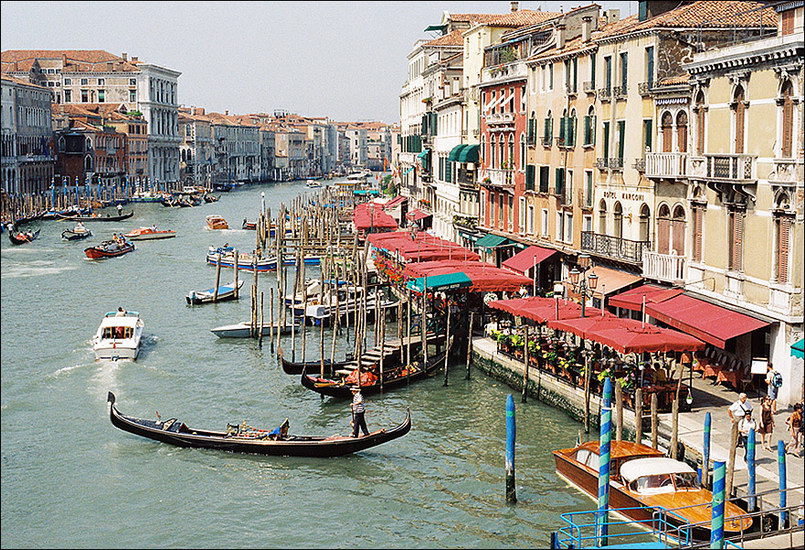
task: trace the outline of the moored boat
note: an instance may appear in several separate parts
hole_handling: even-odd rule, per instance
[[[256,230],[257,226],[257,222],[251,222],[244,218],[242,224],[242,229],[247,230]]]
[[[655,526],[654,514],[658,509],[673,510],[664,519],[675,528],[690,524],[689,533],[677,533],[672,536],[685,535],[694,540],[709,540],[712,493],[700,485],[695,470],[683,462],[664,457],[662,452],[642,444],[625,441],[612,441],[610,450],[611,470],[609,505],[630,520],[642,523],[649,529]],[[595,499],[598,495],[599,441],[589,441],[573,448],[553,450],[557,474]],[[747,532],[752,526],[752,518],[736,518],[746,513],[734,503],[726,502],[725,507],[724,532]]]
[[[224,230],[229,229],[228,222],[222,216],[218,215],[208,215],[206,218],[206,225],[207,229],[214,230]]]
[[[176,237],[176,232],[172,230],[157,230],[156,226],[140,227],[131,231],[123,235],[130,240],[150,240]]]
[[[411,430],[410,410],[406,411],[406,416],[402,423],[389,429],[382,429],[357,437],[333,435],[327,437],[294,435],[288,434],[289,424],[287,419],[273,430],[263,430],[254,428],[243,423],[239,425],[228,424],[226,431],[211,431],[192,428],[174,418],[163,421],[142,419],[121,414],[115,406],[116,396],[110,391],[107,398],[110,405],[110,420],[115,427],[133,434],[181,447],[203,448],[235,452],[282,456],[325,457],[334,457],[358,452],[381,444],[403,436]]]
[[[120,221],[130,218],[135,214],[133,210],[127,213],[114,216],[109,214],[103,215],[94,214],[90,215],[68,215],[58,214],[58,219],[65,221],[78,221],[82,222],[97,221],[109,222]]]
[[[222,326],[211,329],[211,332],[220,338],[247,338],[251,336],[251,324],[246,321],[235,324]],[[266,323],[257,326],[256,330],[264,336],[270,335],[272,331],[278,331],[282,334],[290,333],[294,327],[300,328],[302,324],[297,321],[296,323],[287,322],[284,324],[280,322]]]
[[[128,202],[147,203],[156,203],[160,202],[165,198],[165,193],[148,190],[150,191],[142,191],[131,195]]]
[[[191,291],[186,297],[187,303],[191,305],[197,305],[205,303],[212,303],[216,297],[215,292],[215,287],[209,289],[198,291]],[[234,282],[218,286],[217,301],[225,301],[238,299],[238,297],[235,293],[235,285]],[[240,280],[237,287],[238,291],[244,285],[244,280]]]
[[[93,233],[89,230],[79,222],[73,229],[69,229],[65,230],[61,233],[62,238],[68,240],[81,240],[93,235],[91,234]]]
[[[127,359],[136,360],[139,353],[144,324],[137,311],[125,311],[121,308],[116,312],[106,313],[93,339],[93,350],[97,360],[112,360]]]
[[[86,256],[91,259],[100,259],[121,256],[134,250],[136,246],[132,243],[127,241],[117,242],[113,240],[106,240],[93,247],[89,247],[84,250]]]

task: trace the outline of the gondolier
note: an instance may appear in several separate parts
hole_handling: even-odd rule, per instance
[[[360,391],[360,387],[356,385],[351,388],[353,399],[351,404],[353,415],[353,432],[352,437],[358,437],[359,427],[363,434],[368,436],[369,432],[365,420],[365,408],[364,399]]]

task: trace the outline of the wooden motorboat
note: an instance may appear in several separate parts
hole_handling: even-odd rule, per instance
[[[642,523],[648,528],[657,527],[652,516],[659,507],[674,511],[664,519],[674,527],[692,524],[698,524],[688,529],[691,540],[709,540],[712,495],[710,491],[700,486],[696,472],[686,463],[665,457],[662,452],[645,445],[626,441],[611,441],[611,471],[609,504],[612,509],[625,509],[618,512],[631,520]],[[596,500],[598,495],[599,441],[590,441],[573,448],[553,450],[557,474]],[[734,503],[726,502],[725,508],[724,534],[750,530],[753,522],[751,518],[729,519],[746,513]],[[670,533],[677,538],[685,533]]]
[[[91,259],[100,259],[121,256],[134,250],[135,246],[133,243],[126,241],[119,243],[112,240],[107,240],[93,247],[89,247],[84,250],[86,256]]]
[[[235,262],[234,250],[230,247],[216,248],[210,247],[206,258],[209,265],[217,265],[218,261],[218,255],[221,254],[220,261],[222,267],[230,268],[234,268]],[[238,253],[238,269],[244,271],[254,271],[255,267],[255,255],[244,252]],[[258,272],[276,270],[276,259],[272,257],[266,258],[256,257],[256,267]]]
[[[83,225],[78,225],[72,229],[64,230],[61,234],[62,238],[68,240],[81,240],[93,235],[92,232],[84,227]]]
[[[257,222],[251,222],[244,218],[243,222],[242,223],[242,229],[247,230],[256,230],[257,226]]]
[[[125,359],[136,360],[139,353],[144,324],[137,311],[119,311],[106,313],[93,339],[93,350],[95,354],[96,360],[116,360]]]
[[[155,226],[149,227],[140,227],[129,232],[123,235],[127,238],[134,241],[141,240],[150,240],[176,237],[176,232],[172,230],[157,230]]]
[[[236,452],[283,456],[324,457],[334,457],[358,452],[381,444],[403,436],[411,430],[410,410],[406,410],[406,416],[402,423],[390,429],[382,429],[357,437],[334,435],[328,437],[295,435],[288,434],[288,419],[273,430],[255,429],[243,423],[239,425],[228,424],[226,431],[210,431],[191,428],[174,418],[163,421],[141,419],[121,414],[115,406],[116,396],[110,391],[107,398],[110,405],[110,420],[115,427],[133,434],[181,447],[194,447]]]
[[[247,338],[251,336],[251,324],[245,321],[235,324],[222,326],[211,329],[211,332],[220,338]],[[271,334],[272,330],[276,333],[277,330],[282,334],[290,333],[293,327],[300,328],[302,324],[297,321],[295,324],[287,322],[284,324],[280,322],[266,323],[257,327],[258,331],[262,333],[263,337]]]
[[[27,243],[32,241],[38,238],[40,231],[41,230],[37,230],[33,232],[27,231],[14,231],[13,225],[9,224],[8,229],[8,234],[10,242],[15,245],[19,245]]]
[[[408,384],[413,381],[427,377],[444,365],[446,351],[429,358],[427,365],[423,365],[422,361],[418,360],[406,365],[399,365],[392,367],[387,366],[384,360],[383,391],[388,391]],[[352,398],[351,388],[357,381],[357,376],[353,376],[354,382],[350,377],[354,372],[340,372],[338,369],[335,377],[328,378],[315,374],[302,373],[301,378],[302,386],[321,394],[333,397]],[[381,389],[379,370],[364,366],[361,370],[361,390],[364,395],[379,393]],[[363,376],[371,373],[375,376]]]
[[[222,216],[218,215],[210,215],[206,217],[206,225],[207,229],[214,230],[224,230],[229,229],[228,223]]]
[[[109,214],[103,215],[94,214],[87,216],[83,215],[79,216],[71,215],[65,215],[59,214],[58,216],[60,220],[67,221],[95,222],[96,221],[110,222],[121,221],[130,218],[135,214],[133,210],[128,213],[113,216]]]
[[[198,291],[191,291],[186,297],[187,303],[191,305],[197,305],[205,303],[212,303],[215,296],[215,287],[209,289]],[[235,287],[234,282],[218,286],[217,301],[225,301],[238,299],[238,297],[235,293]],[[243,285],[244,280],[240,280],[237,287],[239,291]]]

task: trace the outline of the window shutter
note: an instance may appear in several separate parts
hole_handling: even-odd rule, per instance
[[[559,195],[563,194],[564,190],[564,168],[556,168],[555,175],[555,194]]]
[[[732,237],[731,248],[732,246],[731,263],[730,268],[736,271],[740,271],[742,267],[743,251],[743,213],[739,211],[733,211],[730,213],[732,220]]]
[[[566,124],[567,118],[565,117],[561,117],[560,120],[560,128],[559,139],[561,144],[564,145],[566,142]]]
[[[541,166],[540,169],[540,189],[539,189],[541,193],[548,193],[549,189],[549,166]]]
[[[782,146],[781,153],[782,157],[787,158],[792,157],[793,125],[793,103],[790,95],[786,95],[783,104],[782,139]]]
[[[618,121],[618,158],[623,159],[624,152],[625,138],[625,121]]]
[[[526,165],[526,190],[530,190],[533,191],[535,186],[534,184],[535,176],[535,165]]]
[[[685,223],[684,219],[676,219],[672,221],[673,239],[673,248],[678,256],[685,256]]]
[[[693,260],[698,262],[702,261],[703,228],[703,214],[704,210],[701,206],[694,208],[694,243]]]
[[[584,117],[583,133],[583,137],[584,145],[590,144],[590,129],[591,117],[588,115]]]
[[[603,155],[605,159],[609,159],[609,149],[610,141],[609,130],[610,122],[603,122],[603,137],[604,141],[603,146]]]
[[[545,120],[544,118],[544,140],[549,140],[551,136],[550,135],[550,123],[551,119],[550,118],[546,118]]]
[[[658,237],[657,252],[660,254],[669,254],[670,250],[670,220],[665,218],[658,219]]]
[[[780,216],[778,219],[778,238],[777,249],[778,247],[776,277],[778,282],[783,283],[788,283],[789,252],[790,232],[790,218],[787,216]]]
[[[644,121],[644,146],[648,151],[652,151],[653,133],[653,121],[650,119]]]

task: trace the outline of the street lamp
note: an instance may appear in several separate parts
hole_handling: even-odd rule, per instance
[[[588,276],[587,273],[591,265],[590,256],[586,254],[581,254],[578,259],[577,266],[574,266],[569,273],[570,281],[575,289],[581,296],[581,318],[585,317],[586,309],[586,298],[594,296],[594,291],[597,287],[598,277],[594,272]],[[582,267],[583,271],[579,271],[578,267]]]

